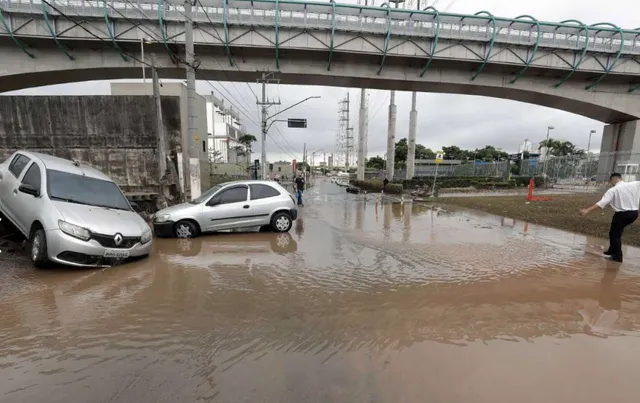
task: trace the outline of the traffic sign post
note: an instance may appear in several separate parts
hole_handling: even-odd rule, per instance
[[[437,153],[436,151],[436,156],[435,160],[436,166],[434,177],[433,186],[433,190],[432,195],[436,196],[437,197],[436,185],[437,181],[437,175],[439,166],[442,162],[444,157],[444,153],[442,151],[438,151]]]

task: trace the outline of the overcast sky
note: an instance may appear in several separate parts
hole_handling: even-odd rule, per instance
[[[517,152],[518,145],[526,138],[535,143],[545,139],[547,125],[555,126],[552,137],[566,139],[586,149],[590,130],[594,129],[598,132],[592,137],[591,150],[599,149],[603,126],[600,122],[554,109],[512,101],[474,96],[421,93],[418,97],[418,119],[417,142],[435,150],[447,145],[457,145],[462,148],[478,148],[490,144],[510,152]],[[350,91],[353,127],[357,126],[360,90],[330,87],[309,87],[273,85],[268,88],[269,97],[280,98],[283,108],[311,95],[321,95],[321,99],[310,100],[284,116],[308,118],[308,129],[286,129],[286,123],[270,130],[267,142],[268,159],[272,161],[283,159],[301,158],[304,142],[310,152],[323,149],[328,153],[333,152],[338,124],[338,102]],[[512,17],[524,14],[532,15],[541,20],[554,21],[577,19],[589,24],[607,21],[629,29],[640,26],[640,3],[636,0],[617,0],[613,2],[586,0],[508,0],[436,0],[435,5],[438,10],[471,14],[481,10],[488,10],[497,16]],[[213,91],[244,112],[242,122],[248,130],[259,138],[259,115],[250,86],[257,95],[259,91],[257,84],[211,82],[198,81],[196,90],[202,95]],[[389,96],[387,91],[370,90],[368,156],[384,155],[386,151],[387,123]],[[31,95],[109,94],[109,82],[88,82],[36,88],[9,93]],[[411,92],[397,92],[396,96],[397,112],[397,140],[407,136],[408,132]],[[355,0],[341,0],[340,2],[358,2]],[[260,150],[259,144],[254,150]]]

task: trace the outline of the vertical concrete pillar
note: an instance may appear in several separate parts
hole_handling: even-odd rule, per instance
[[[416,143],[417,121],[417,112],[416,108],[417,98],[417,93],[414,91],[412,94],[412,108],[410,112],[409,128],[408,145],[408,150],[406,166],[406,179],[412,179],[415,175],[415,151]]]
[[[396,115],[395,95],[395,91],[392,90],[390,96],[390,100],[388,122],[388,134],[386,168],[386,174],[387,178],[391,181],[394,176],[395,164],[395,149]]]
[[[366,89],[361,89],[360,100],[359,118],[358,125],[358,141],[357,164],[357,180],[364,180],[365,164],[366,154],[365,156],[366,132]]]
[[[631,121],[612,124],[608,124],[604,128],[600,150],[597,179],[599,181],[607,180],[609,176],[612,172],[625,173],[623,172],[617,172],[621,169],[620,164],[640,164],[640,120]]]

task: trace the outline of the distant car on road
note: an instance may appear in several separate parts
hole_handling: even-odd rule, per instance
[[[0,165],[0,211],[28,240],[30,258],[35,266],[43,266],[51,261],[71,266],[110,266],[113,262],[133,257],[144,257],[150,253],[152,245],[152,232],[148,225],[133,209],[117,185],[108,177],[96,169],[71,161],[43,154],[22,151],[18,151]]]
[[[291,194],[277,182],[271,181],[257,181],[250,180],[224,183],[215,186],[193,201],[169,207],[159,211],[153,216],[153,225],[155,233],[159,236],[185,238],[193,238],[202,233],[244,228],[250,228],[257,227],[268,228],[276,232],[288,232],[297,216],[296,204]]]

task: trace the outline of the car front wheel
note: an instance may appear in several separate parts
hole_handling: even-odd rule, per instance
[[[189,238],[195,238],[198,233],[198,229],[195,224],[189,221],[180,221],[175,224],[174,231],[174,235],[178,238],[188,239]]]
[[[292,225],[292,220],[289,214],[283,212],[279,212],[274,215],[271,221],[271,226],[274,232],[287,232],[291,229]]]
[[[30,257],[33,263],[37,267],[42,267],[49,262],[48,258],[47,249],[46,235],[43,229],[38,229],[32,233],[30,241]]]

